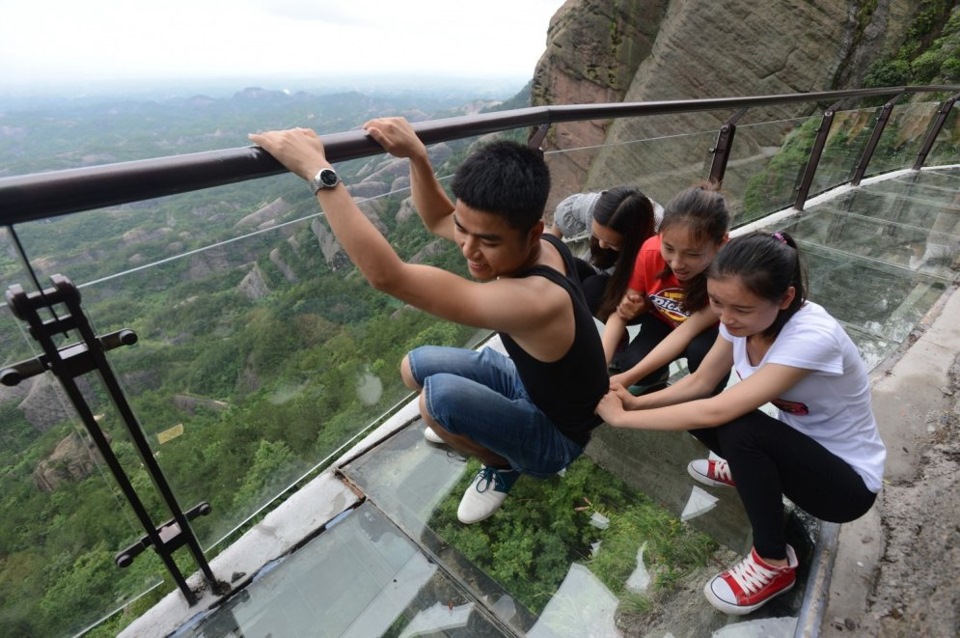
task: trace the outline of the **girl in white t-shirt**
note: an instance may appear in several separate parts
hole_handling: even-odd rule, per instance
[[[856,348],[841,326],[823,308],[805,299],[805,277],[796,243],[787,233],[755,232],[730,240],[720,251],[708,270],[708,293],[711,307],[721,322],[719,337],[696,372],[660,392],[635,397],[620,386],[613,385],[596,410],[612,426],[657,430],[688,430],[723,459],[695,460],[687,468],[693,478],[708,485],[736,487],[752,526],[754,548],[741,562],[710,580],[703,591],[715,607],[730,614],[747,614],[795,585],[797,557],[786,541],[783,525],[783,495],[807,512],[823,520],[842,523],[854,520],[871,508],[881,485],[886,452],[872,412],[868,376]],[[732,366],[741,381],[712,398],[709,393]],[[777,419],[757,409],[770,402],[780,409]]]

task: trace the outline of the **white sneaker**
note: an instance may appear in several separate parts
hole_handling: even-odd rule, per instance
[[[458,519],[465,524],[472,524],[483,520],[493,515],[501,506],[520,473],[511,469],[499,469],[487,466],[483,466],[465,492],[458,508]]]
[[[446,443],[436,432],[436,431],[429,426],[425,426],[423,433],[425,440],[429,443],[437,445],[446,445]]]

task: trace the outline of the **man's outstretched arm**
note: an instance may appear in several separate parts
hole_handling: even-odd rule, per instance
[[[378,289],[382,282],[404,264],[387,240],[362,213],[345,187],[342,183],[331,189],[323,189],[318,192],[318,198],[329,225],[343,248],[367,280]],[[326,158],[322,142],[313,130],[299,128],[282,131],[273,131],[249,135],[250,140],[271,154],[290,171],[309,182],[321,168],[333,168]]]
[[[540,278],[528,278],[535,281],[506,279],[487,283],[477,283],[435,267],[403,262],[386,239],[360,210],[343,184],[318,191],[318,201],[334,234],[347,254],[363,275],[375,288],[436,316],[465,325],[509,332],[528,330],[559,314],[557,308],[564,304],[569,305],[569,297],[559,288]],[[251,140],[273,156],[290,171],[309,181],[320,169],[332,166],[326,158],[321,140],[311,129],[282,130],[249,135]],[[537,285],[544,290],[530,291],[530,287]]]
[[[412,127],[403,117],[372,119],[363,125],[367,133],[390,153],[395,156],[410,159],[411,188],[413,203],[425,226],[433,234],[452,240],[454,236],[453,212],[454,206],[436,177],[429,160],[426,147],[416,135]]]

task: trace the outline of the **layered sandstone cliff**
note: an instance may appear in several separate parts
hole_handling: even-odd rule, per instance
[[[880,0],[870,3],[841,0],[775,0],[764,4],[748,0],[717,0],[709,3],[690,0],[568,0],[551,20],[546,51],[538,64],[533,85],[533,105],[631,101],[655,101],[816,91],[857,87],[873,58],[897,49],[905,36],[914,5],[907,0]],[[678,164],[689,161],[691,145],[705,156],[710,144],[702,139],[675,138],[672,143],[627,143],[698,131],[717,130],[733,112],[666,116],[556,125],[547,140],[546,149],[584,149],[553,157],[554,202],[567,193],[627,181],[650,183],[650,176],[672,174],[674,178],[653,181],[663,184],[651,194],[660,199],[669,198],[674,187],[704,173],[702,164],[695,167]],[[784,107],[746,116],[745,121],[806,115],[802,110]],[[751,152],[763,154],[764,132],[737,138]]]

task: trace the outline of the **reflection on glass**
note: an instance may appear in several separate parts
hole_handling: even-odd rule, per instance
[[[925,166],[935,166],[960,163],[960,111],[955,104],[948,115],[942,129],[930,151],[925,162]]]
[[[671,619],[662,626],[679,632],[678,618],[693,609],[709,605],[698,590],[678,592],[680,580],[704,581],[715,566],[708,558],[722,549],[696,526],[683,525],[678,517],[682,503],[677,502],[674,514],[586,455],[575,462],[560,476],[543,481],[524,476],[514,487],[506,504],[494,517],[470,527],[457,522],[456,511],[460,498],[480,466],[425,442],[418,422],[381,445],[376,453],[353,461],[344,471],[368,497],[478,598],[491,602],[495,614],[517,632],[542,636],[604,635],[603,628],[629,628],[625,635],[642,635],[658,619]],[[681,471],[669,478],[689,495],[691,487]],[[679,445],[692,438],[671,433]],[[745,541],[745,527],[741,527],[737,548]],[[721,620],[714,613],[698,624]],[[661,459],[672,453],[661,447]],[[632,463],[651,469],[642,460]],[[574,591],[579,601],[571,605]],[[710,627],[697,626],[693,633]]]
[[[875,175],[893,170],[912,167],[931,121],[936,116],[938,107],[936,103],[901,104],[894,108],[867,168],[867,176]]]
[[[869,108],[849,111],[836,111],[810,190],[809,195],[813,196],[849,181],[855,171],[876,123],[877,109]]]

